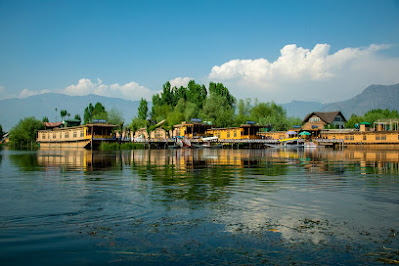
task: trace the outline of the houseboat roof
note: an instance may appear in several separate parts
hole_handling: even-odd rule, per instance
[[[247,124],[243,124],[237,127],[233,127],[219,128],[211,128],[211,130],[221,130],[232,129],[236,129],[245,127],[260,128],[265,128],[269,126],[267,125],[259,125]]]
[[[59,127],[64,123],[62,122],[42,122],[45,127],[48,128],[52,128]]]
[[[99,127],[112,128],[117,127],[117,125],[109,124],[85,124],[87,125],[82,125],[69,127],[65,127],[59,128],[59,127],[47,129],[41,130],[37,130],[40,131],[50,131],[63,130],[67,130],[86,127]]]
[[[332,112],[313,112],[308,114],[303,121],[303,123],[307,122],[313,115],[316,115],[321,118],[320,119],[324,121],[325,123],[330,124],[334,121],[335,117],[340,114],[343,118],[345,122],[347,121],[343,114],[342,115],[341,111],[334,111]]]
[[[82,125],[85,126],[100,127],[118,127],[118,125],[109,124],[97,123],[94,123],[90,124]]]
[[[339,133],[340,134],[347,133],[351,133],[358,132],[358,130],[351,128],[347,128],[349,129],[324,129],[320,131],[320,133],[327,134],[335,134]]]

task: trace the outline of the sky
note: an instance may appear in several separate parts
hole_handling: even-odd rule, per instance
[[[347,1],[334,0],[316,1],[307,0],[297,1],[236,1],[232,0],[194,1],[131,1],[73,0],[41,1],[0,0],[0,99],[19,98],[50,92],[78,95],[95,94],[132,100],[149,99],[161,90],[164,83],[170,81],[173,86],[185,86],[191,78],[198,83],[208,85],[210,81],[223,83],[236,98],[256,98],[263,101],[289,102],[293,100],[316,101],[325,103],[348,99],[360,93],[368,86],[374,84],[383,84],[387,85],[399,83],[399,0]]]

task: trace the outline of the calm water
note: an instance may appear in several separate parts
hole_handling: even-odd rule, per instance
[[[158,265],[247,264],[347,264],[382,264],[399,260],[399,165],[399,151],[333,150],[296,151],[260,150],[140,150],[116,152],[64,151],[0,151],[0,264],[125,264]]]

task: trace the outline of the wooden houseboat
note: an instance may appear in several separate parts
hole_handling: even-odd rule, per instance
[[[105,141],[110,142],[116,141],[116,138],[113,133],[113,129],[117,126],[111,124],[101,123],[93,123],[84,125],[69,127],[56,128],[48,130],[38,130],[37,141],[41,147],[46,148],[79,148],[96,149],[100,143]]]
[[[207,130],[213,127],[211,125],[207,123],[201,123],[203,122],[199,120],[195,120],[190,122],[185,122],[185,121],[180,124],[175,125],[174,128],[173,133],[173,137],[197,138],[203,137],[207,135]]]
[[[207,130],[207,134],[218,138],[219,139],[230,139],[234,140],[241,139],[261,139],[262,137],[258,134],[260,131],[269,126],[263,125],[247,124],[243,124],[238,127],[220,128],[212,128]]]

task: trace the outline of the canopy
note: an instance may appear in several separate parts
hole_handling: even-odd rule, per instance
[[[289,131],[284,134],[286,135],[295,135],[298,133],[294,131]]]
[[[304,135],[308,136],[312,134],[306,131],[304,131],[298,134],[302,136]]]

